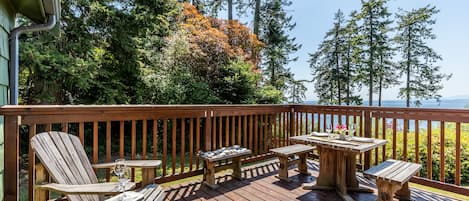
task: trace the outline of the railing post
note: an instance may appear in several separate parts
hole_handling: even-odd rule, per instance
[[[296,123],[295,106],[290,106],[290,126],[289,124],[290,128],[290,136],[288,137],[296,136],[296,131],[295,127]],[[290,141],[289,138],[288,141]]]
[[[204,138],[205,140],[204,151],[208,151],[212,150],[212,122],[213,110],[209,110],[205,111],[205,113],[206,118],[205,121],[205,134]]]
[[[372,137],[371,133],[372,123],[372,118],[371,111],[367,111],[365,110],[363,114],[364,116],[364,137],[370,138]],[[370,168],[371,166],[371,151],[367,151],[364,155],[365,155],[364,162],[364,170],[366,170]]]
[[[4,195],[5,201],[16,201],[20,198],[18,197],[19,189],[19,131],[20,117],[15,115],[9,115],[5,116],[4,143],[4,153],[6,153],[4,157],[4,185]]]

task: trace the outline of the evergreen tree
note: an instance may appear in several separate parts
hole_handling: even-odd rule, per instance
[[[360,78],[364,84],[368,85],[369,93],[369,106],[373,105],[373,99],[374,89],[376,88],[375,84],[378,79],[378,68],[380,53],[381,46],[388,46],[384,43],[381,43],[388,31],[387,26],[393,22],[389,18],[391,14],[388,11],[386,6],[387,0],[370,0],[366,2],[362,0],[362,7],[360,12],[356,16],[357,20],[361,21],[359,30],[362,35],[360,38],[361,43],[360,44],[362,51],[361,50],[359,61],[366,65],[360,65],[361,68],[359,72],[361,76]]]
[[[277,89],[283,91],[287,89],[287,83],[292,77],[291,70],[285,66],[291,62],[297,60],[297,57],[291,57],[290,55],[302,47],[295,42],[296,38],[289,36],[288,32],[292,31],[297,24],[292,23],[292,17],[286,13],[285,7],[291,6],[292,2],[288,0],[273,0],[263,4],[261,10],[263,11],[261,14],[260,33],[259,33],[261,41],[264,42],[265,46],[262,52],[263,60],[262,64],[264,69],[264,73],[267,79],[266,82],[268,83]]]
[[[289,84],[289,88],[290,88],[288,92],[289,97],[288,98],[289,103],[301,103],[305,100],[306,96],[305,94],[307,90],[306,86],[303,84],[306,82],[311,82],[307,80],[290,80]]]
[[[347,22],[344,33],[345,42],[342,54],[342,60],[343,67],[345,74],[345,81],[346,85],[345,92],[345,101],[346,105],[352,105],[350,104],[361,105],[362,103],[362,98],[354,93],[362,87],[358,81],[357,83],[357,78],[358,60],[359,62],[358,56],[360,52],[359,43],[360,39],[359,36],[358,27],[355,16],[356,16],[356,11],[354,11],[350,14],[350,18]]]
[[[330,104],[343,104],[344,102],[348,105],[352,103],[361,103],[359,97],[353,95],[353,91],[355,87],[355,81],[354,77],[355,71],[354,57],[355,45],[356,25],[354,21],[346,24],[344,15],[339,9],[335,15],[333,28],[326,33],[326,35],[317,52],[310,54],[311,58],[309,62],[312,70],[315,84],[315,90],[319,97],[321,103]],[[328,91],[328,93],[324,93],[324,91]],[[329,83],[326,85],[323,83]]]
[[[406,99],[406,106],[410,107],[411,99],[415,99],[415,105],[419,107],[421,99],[438,99],[442,97],[437,93],[443,88],[442,81],[452,76],[440,73],[440,67],[435,65],[436,62],[442,59],[433,49],[426,44],[426,40],[431,40],[437,38],[432,31],[431,25],[435,24],[436,20],[432,17],[439,12],[436,8],[428,6],[410,11],[401,11],[397,14],[398,24],[397,30],[398,34],[395,38],[398,49],[402,56],[402,60],[398,63],[398,67],[406,77],[406,86],[400,89],[399,97]]]

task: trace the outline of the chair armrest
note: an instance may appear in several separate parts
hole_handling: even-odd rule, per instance
[[[118,187],[119,183],[117,182],[110,182],[106,183],[86,184],[71,185],[67,184],[50,183],[41,185],[35,185],[35,189],[40,190],[50,190],[55,191],[59,193],[66,194],[102,194],[109,195],[121,193],[120,192]],[[125,187],[125,191],[135,189],[135,183],[129,181]]]
[[[125,163],[127,167],[134,168],[156,168],[160,166],[161,166],[161,160],[126,160]],[[115,166],[115,162],[109,162],[107,163],[93,164],[92,167],[95,168],[99,169],[102,168],[112,168]]]

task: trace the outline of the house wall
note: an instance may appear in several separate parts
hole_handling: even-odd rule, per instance
[[[11,5],[8,0],[0,0],[0,105],[8,104],[8,94],[7,96],[9,80],[8,73],[8,62],[10,58],[9,55],[9,34],[14,25],[15,13]],[[0,201],[4,199],[4,181],[3,177],[4,163],[4,120],[3,116],[0,116],[0,179]]]

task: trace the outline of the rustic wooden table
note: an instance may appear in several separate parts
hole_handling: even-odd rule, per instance
[[[291,137],[290,140],[295,143],[312,144],[316,145],[319,155],[319,175],[314,185],[304,185],[303,189],[309,189],[326,190],[335,189],[344,200],[353,200],[347,193],[347,191],[374,192],[370,189],[360,187],[356,175],[356,163],[357,155],[375,148],[386,144],[387,140],[373,139],[369,142],[355,141],[356,140],[348,141],[344,141],[335,139],[329,140],[328,137],[323,137],[308,135],[299,136]],[[364,138],[354,138],[358,140],[367,140]]]

